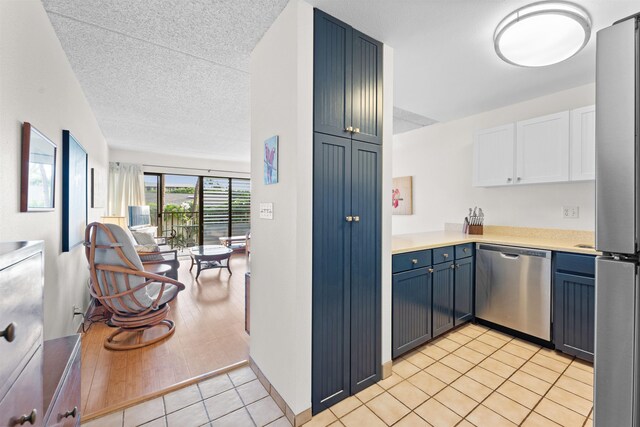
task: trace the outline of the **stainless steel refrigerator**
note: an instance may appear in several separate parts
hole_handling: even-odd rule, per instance
[[[596,248],[604,254],[596,259],[596,281],[594,422],[596,427],[640,427],[640,292],[638,270],[638,260],[640,237],[640,43],[638,28],[640,15],[635,15],[598,32],[597,37],[596,98]]]

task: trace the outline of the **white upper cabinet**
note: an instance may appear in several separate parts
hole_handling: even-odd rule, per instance
[[[595,106],[592,105],[571,111],[571,148],[570,179],[573,181],[590,180],[595,180]]]
[[[516,184],[526,184],[569,181],[569,149],[570,145],[569,134],[569,111],[558,113],[517,122],[516,137]]]
[[[514,153],[515,127],[512,123],[507,125],[501,126],[476,132],[474,139],[474,155],[473,186],[489,186],[508,185],[513,182],[514,174]]]

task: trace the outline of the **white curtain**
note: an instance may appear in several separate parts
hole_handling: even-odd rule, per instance
[[[108,204],[108,209],[109,215],[128,217],[128,206],[137,206],[145,204],[145,198],[144,175],[141,165],[116,162],[110,162],[109,167]]]

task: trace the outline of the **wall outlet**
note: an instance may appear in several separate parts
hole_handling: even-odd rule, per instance
[[[562,209],[562,217],[565,219],[575,219],[579,218],[579,207],[577,206],[563,206]]]
[[[84,314],[81,307],[77,306],[78,305],[73,305],[73,317],[80,316],[84,316]]]

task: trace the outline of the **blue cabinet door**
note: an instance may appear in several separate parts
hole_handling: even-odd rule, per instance
[[[473,257],[468,257],[457,260],[455,266],[455,290],[454,309],[455,313],[454,324],[456,326],[473,319],[474,273],[474,261]]]
[[[454,324],[454,266],[453,261],[439,264],[433,266],[433,277],[432,281],[433,293],[432,298],[433,302],[432,306],[433,320],[433,336],[434,338],[448,331],[453,328]]]
[[[315,133],[314,138],[313,229],[312,318],[312,402],[314,414],[350,395],[350,343],[351,327],[350,323],[351,311],[351,224],[344,219],[351,214],[351,140]]]
[[[316,9],[314,21],[314,131],[339,136],[351,138],[351,133],[346,128],[352,126],[352,50],[353,46],[352,37],[353,31],[350,26]]]
[[[351,394],[356,393],[378,381],[381,376],[381,206],[381,146],[353,141],[352,145],[351,192],[351,214],[354,218],[351,225]]]
[[[431,312],[432,282],[432,272],[426,267],[399,273],[393,274],[392,291],[392,357],[395,358],[428,341],[432,336]]]
[[[554,280],[554,344],[558,350],[592,362],[594,358],[595,318],[595,277],[556,272]]]
[[[378,144],[382,143],[382,46],[383,44],[353,29],[352,102],[352,122],[354,129],[353,138],[362,141]]]

